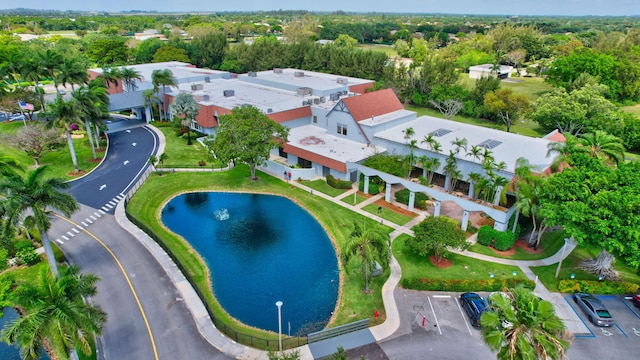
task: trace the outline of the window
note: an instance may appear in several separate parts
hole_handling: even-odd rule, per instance
[[[480,147],[484,147],[488,149],[493,149],[501,144],[502,144],[502,142],[497,140],[489,139],[486,140],[481,143],[477,145]]]
[[[338,134],[347,135],[347,126],[343,124],[339,123],[337,125],[337,132]]]
[[[317,116],[315,115],[313,115],[313,123],[317,123]]]

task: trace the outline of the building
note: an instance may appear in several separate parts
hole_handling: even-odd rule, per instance
[[[469,78],[475,79],[479,79],[483,77],[490,77],[488,76],[497,77],[503,79],[511,77],[511,72],[512,74],[514,67],[505,65],[500,65],[496,68],[495,64],[483,64],[481,65],[471,66],[469,69]]]

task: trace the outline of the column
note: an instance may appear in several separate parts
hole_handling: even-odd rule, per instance
[[[494,229],[500,231],[506,231],[507,229],[508,223],[506,222],[503,223],[496,220],[494,224]]]
[[[503,187],[502,186],[498,186],[496,190],[496,191],[493,204],[495,205],[499,205],[500,203],[500,195],[502,191]]]
[[[446,175],[445,178],[444,188],[446,191],[450,191],[450,184],[451,180],[450,175]]]
[[[368,194],[369,192],[369,180],[370,180],[369,176],[366,176],[365,174],[364,179],[364,189],[363,189],[365,194]]]
[[[391,185],[390,183],[386,183],[385,197],[385,201],[387,202],[391,202]]]
[[[149,123],[151,122],[152,114],[149,108],[149,106],[148,106],[146,107],[145,108],[145,112],[146,122]]]
[[[475,183],[473,182],[469,182],[469,186],[468,197],[469,197],[473,199],[474,197],[475,187]]]
[[[409,200],[408,205],[408,209],[409,211],[413,211],[414,210],[415,198],[415,192],[410,192]]]
[[[435,200],[434,209],[433,217],[438,217],[440,216],[441,206],[441,201],[439,200]]]
[[[470,212],[466,210],[463,210],[463,214],[461,228],[464,231],[466,231],[468,227],[469,218]]]

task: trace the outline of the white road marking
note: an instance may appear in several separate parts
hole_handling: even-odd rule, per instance
[[[90,218],[94,220],[95,221],[97,221],[97,218],[95,216],[91,215],[90,214]]]
[[[117,202],[114,202],[113,200],[109,202],[110,205],[115,206],[117,205]]]
[[[63,235],[63,236],[60,237],[66,241],[69,241],[69,238]]]
[[[83,220],[81,223],[84,227],[88,227],[90,225],[87,225]]]
[[[127,133],[131,133],[131,130],[126,130]]]
[[[107,186],[108,185],[104,184],[100,186],[99,190],[102,190],[106,188]]]
[[[72,231],[76,233],[77,234],[79,234],[79,232],[76,228],[72,228]]]
[[[436,315],[431,301],[429,296],[428,298],[429,302],[432,312],[433,313],[436,324],[437,327],[440,334],[441,336],[442,334],[442,332]]]
[[[632,328],[633,332],[635,335],[640,337],[640,331],[635,328]]]
[[[135,146],[134,147],[138,144],[135,142],[131,144],[133,145],[131,146]]]
[[[91,224],[94,223],[88,218],[84,219]]]
[[[99,218],[102,216],[100,213],[96,212],[94,212],[94,215]]]
[[[451,295],[430,295],[434,298],[451,298]]]
[[[75,235],[73,232],[69,231],[67,233],[70,237],[74,237]]]
[[[609,331],[604,329],[605,328],[601,328],[602,332],[604,336],[612,336],[613,334],[613,333]]]
[[[109,208],[105,206],[104,205],[101,209],[105,211],[108,211],[109,209]]]
[[[99,212],[103,215],[104,215],[106,214],[107,213],[102,210],[99,210]]]
[[[472,331],[467,320],[467,318],[465,314],[462,309],[457,297],[455,299],[463,319],[468,330],[470,335],[473,335]]]
[[[125,160],[123,163],[123,165],[128,165],[129,161],[130,160]]]
[[[56,243],[57,242],[60,244],[64,244],[64,242],[59,239],[56,239]]]

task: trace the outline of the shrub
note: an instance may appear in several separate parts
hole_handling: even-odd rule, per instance
[[[33,246],[30,247],[24,247],[18,250],[17,254],[16,254],[19,259],[20,259],[23,264],[30,265],[36,263],[39,259],[38,253],[37,255]]]
[[[337,179],[330,174],[326,176],[326,181],[328,185],[334,188],[339,189],[351,189],[352,187],[352,183],[348,181],[344,180]]]
[[[496,250],[503,251],[510,249],[515,244],[516,238],[515,234],[509,231],[503,232],[496,230],[491,227],[485,225],[481,226],[478,232],[478,242],[483,245],[488,246],[493,246]]]
[[[0,248],[0,271],[1,271],[5,270],[8,266],[7,259],[8,251],[9,250]]]
[[[426,194],[421,192],[416,192],[415,197],[414,206],[420,209],[425,210],[427,209],[427,205],[426,201],[430,199]],[[395,192],[395,197],[397,202],[408,205],[409,202],[410,192],[408,189],[403,189]]]
[[[511,278],[503,279],[470,280],[464,279],[452,279],[446,280],[440,279],[418,278],[403,278],[401,281],[401,286],[406,289],[429,291],[447,291],[456,292],[479,291],[500,291],[506,287],[512,288],[523,282],[525,287],[533,290],[535,287],[535,283],[533,280],[515,279]]]
[[[378,184],[371,182],[369,184],[369,194],[374,195],[380,193],[380,187]],[[364,181],[360,181],[359,186],[359,191],[364,192]]]
[[[617,281],[619,282],[609,281],[579,280],[560,280],[558,288],[561,293],[569,293],[582,292],[598,294],[626,294],[635,293],[639,288],[638,284],[629,282]]]
[[[202,166],[200,167],[206,166],[206,164],[205,160],[201,160],[198,162],[198,166]]]

